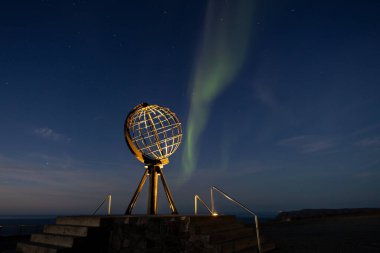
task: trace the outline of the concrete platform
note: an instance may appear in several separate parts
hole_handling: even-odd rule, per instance
[[[44,229],[42,234],[32,234],[30,242],[17,244],[17,252],[28,253],[72,253],[80,252],[105,253],[128,252],[155,252],[172,253],[181,252],[188,253],[192,252],[201,253],[253,253],[258,252],[258,248],[255,231],[236,220],[235,216],[159,215],[155,216],[143,215],[134,215],[130,216],[74,216],[58,217],[55,225],[45,225]],[[262,238],[262,252],[267,252],[274,248],[274,244],[268,243]]]

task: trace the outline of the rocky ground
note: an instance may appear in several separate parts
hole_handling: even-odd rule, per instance
[[[380,253],[380,216],[364,216],[346,217],[334,217],[307,219],[301,219],[286,221],[275,221],[262,224],[262,233],[269,239],[275,242],[277,249],[272,253],[365,253]]]

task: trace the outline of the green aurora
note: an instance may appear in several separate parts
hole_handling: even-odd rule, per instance
[[[253,1],[248,0],[230,1],[209,0],[205,20],[205,24],[202,39],[195,63],[193,76],[192,76],[189,89],[191,93],[189,113],[187,121],[187,131],[185,139],[185,146],[182,158],[182,166],[184,169],[185,179],[189,177],[197,166],[199,140],[203,132],[207,125],[210,113],[211,104],[225,89],[231,83],[238,73],[244,62],[245,56],[249,47],[253,14]]]

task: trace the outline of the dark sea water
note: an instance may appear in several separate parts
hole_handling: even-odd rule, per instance
[[[13,215],[15,216],[9,215],[0,215],[0,236],[21,235],[41,232],[43,228],[43,225],[48,224],[54,224],[56,216],[50,215],[38,216],[40,215]]]

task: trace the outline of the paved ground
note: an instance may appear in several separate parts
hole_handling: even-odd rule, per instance
[[[344,218],[330,218],[314,220],[305,220],[277,223],[268,223],[262,225],[262,231],[265,236],[275,242],[278,249],[272,252],[275,253],[350,253],[380,253],[380,217],[348,217]]]

